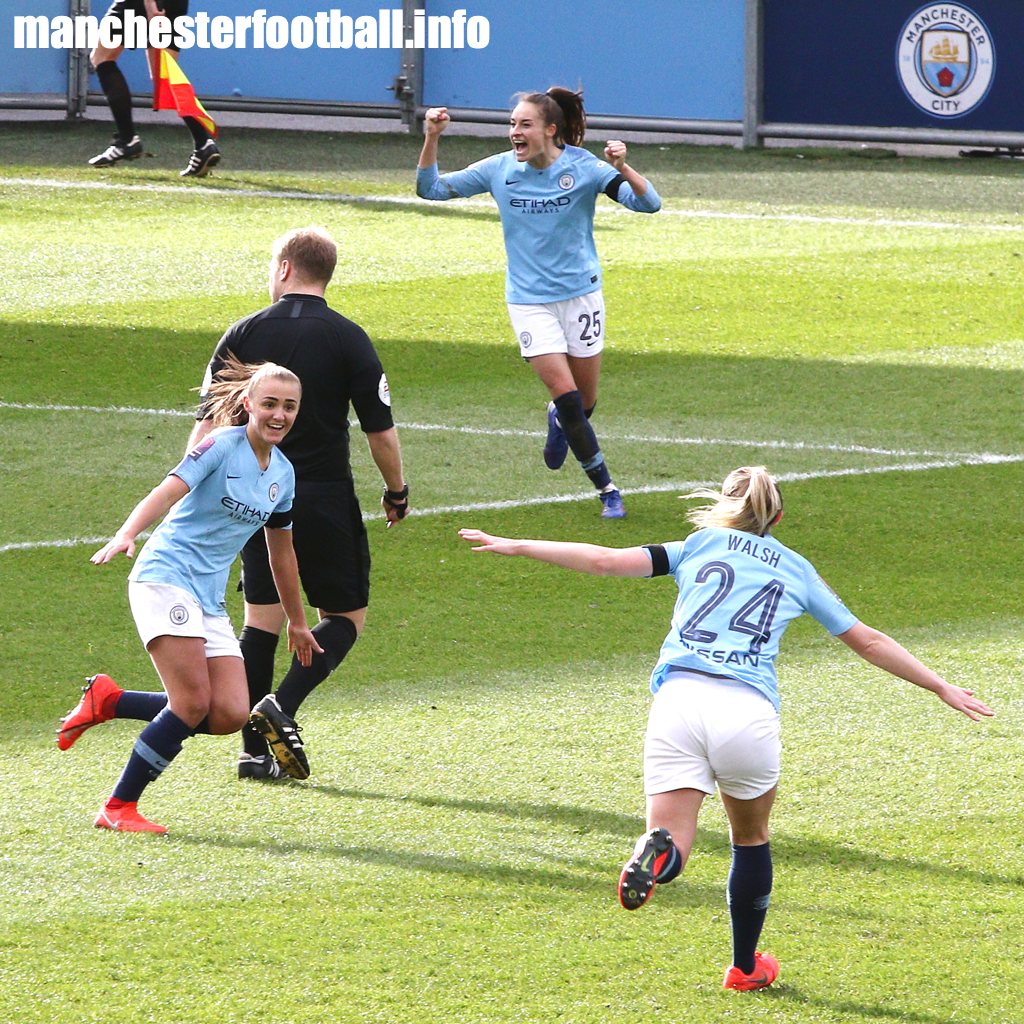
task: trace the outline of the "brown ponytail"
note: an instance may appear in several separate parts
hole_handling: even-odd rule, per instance
[[[529,103],[537,107],[543,117],[545,125],[553,124],[557,127],[554,140],[557,144],[579,146],[583,144],[586,126],[586,118],[583,103],[583,94],[561,86],[553,86],[544,93],[523,93],[516,96],[517,101]]]

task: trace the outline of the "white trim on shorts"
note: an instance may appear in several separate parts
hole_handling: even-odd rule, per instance
[[[170,584],[130,580],[128,587],[129,604],[142,642],[146,648],[155,637],[166,635],[204,639],[206,658],[228,656],[243,657],[228,615],[207,615],[196,597],[185,589]]]
[[[723,794],[746,801],[764,795],[778,783],[781,759],[780,717],[771,702],[753,687],[739,681],[688,672],[671,672],[655,695],[650,710],[644,749],[644,783],[647,796],[689,787],[712,795],[716,785]]]
[[[605,310],[603,292],[599,289],[585,295],[561,301],[541,304],[520,304],[508,303],[509,316],[519,343],[521,355],[526,359],[549,354],[564,354],[585,358],[599,355],[604,348],[605,326]]]

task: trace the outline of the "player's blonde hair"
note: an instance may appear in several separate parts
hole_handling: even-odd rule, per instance
[[[327,285],[330,281],[337,265],[337,246],[325,228],[313,225],[307,227],[294,229],[277,238],[273,244],[272,253],[276,261],[289,260],[300,278],[306,281]]]
[[[738,467],[727,475],[720,491],[702,488],[685,495],[686,499],[699,498],[710,499],[712,503],[692,509],[687,514],[687,518],[699,528],[722,527],[765,536],[783,511],[783,499],[776,480],[764,466]]]
[[[252,363],[243,363],[232,353],[227,353],[224,363],[206,392],[207,418],[212,419],[214,427],[245,424],[247,418],[242,399],[247,396],[251,399],[258,384],[265,380],[281,380],[298,386],[301,393],[301,383],[297,375],[285,367],[272,362]]]

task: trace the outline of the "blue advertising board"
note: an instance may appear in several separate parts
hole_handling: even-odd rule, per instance
[[[1015,57],[1024,44],[1024,0],[969,0],[969,4],[902,0],[867,5],[857,0],[763,0],[763,122],[889,128],[935,128],[1004,132],[1024,132],[1024,62]],[[515,93],[560,84],[583,89],[589,113],[629,117],[741,122],[744,115],[744,37],[747,0],[636,0],[628,6],[604,0],[585,6],[540,0],[424,0],[425,17],[475,19],[487,25],[486,46],[427,47],[421,54],[424,104],[507,110]],[[292,34],[272,45],[255,46],[251,27],[247,43],[188,48],[180,60],[200,96],[371,104],[399,108],[391,86],[403,67],[399,33],[385,29],[403,16],[400,0],[320,3],[299,0],[191,0],[190,16],[311,27],[314,18],[348,19],[347,43],[329,46]],[[67,51],[59,48],[16,49],[13,26],[17,14],[46,15],[51,20],[67,14],[67,0],[13,0],[0,17],[0,93],[63,93],[67,86]],[[135,93],[149,93],[147,65],[141,54],[126,54],[121,65]],[[380,26],[353,40],[352,23]],[[107,0],[92,5],[102,15]]]
[[[200,95],[369,103],[398,105],[389,88],[399,71],[401,48],[392,44],[390,33],[394,18],[381,16],[381,4],[363,0],[356,4],[332,5],[337,14],[327,31],[318,36],[313,19],[322,6],[305,0],[194,0],[189,6],[189,18],[204,16],[207,24],[221,19],[235,28],[239,19],[250,22],[243,34],[206,31],[206,44],[182,48],[180,63]],[[17,48],[16,17],[46,15],[52,27],[69,13],[67,0],[12,0],[0,15],[0,94],[65,91],[68,51],[58,48]],[[119,62],[133,92],[144,94],[151,91],[147,62],[142,52],[127,52]],[[109,5],[103,0],[93,0],[93,16],[101,18]],[[353,32],[351,27],[362,17],[370,28]],[[329,27],[327,16],[333,8],[323,4],[324,27]],[[262,28],[258,34],[251,22],[258,20]],[[397,4],[398,22],[401,23],[401,3]],[[341,45],[319,45],[322,39]],[[94,77],[89,88],[99,88]],[[54,29],[47,38],[58,39]]]
[[[498,0],[424,0],[425,17],[487,19],[487,46],[428,47],[422,54],[426,104],[507,109],[515,91],[541,89],[557,83],[584,88],[588,110],[595,113],[714,120],[740,120],[743,107],[743,41],[745,0],[674,0],[639,0],[626,6],[606,0],[586,6],[524,0],[512,5]],[[311,21],[318,15],[380,23],[382,31],[346,46],[297,45],[292,37],[283,46],[255,45],[251,26],[243,44],[183,48],[180,63],[200,95],[398,105],[390,87],[402,68],[396,32],[385,31],[402,12],[401,0],[320,3],[297,0],[191,0],[189,16],[213,19],[261,18],[261,23]],[[0,16],[0,93],[64,91],[67,53],[59,49],[13,50],[13,15],[47,15],[51,20],[67,13],[67,0],[14,0],[13,9]],[[120,64],[134,93],[149,93],[147,65],[141,54],[127,53]],[[91,4],[98,17],[106,10],[106,0]]]
[[[463,0],[471,13],[488,17],[492,40],[487,48],[426,52],[424,63],[424,102],[429,105],[507,109],[517,91],[541,91],[554,84],[583,89],[588,112],[611,115],[716,120],[740,120],[743,109],[744,0],[673,0],[635,0],[631,3],[558,4],[545,0],[518,0],[514,5],[500,0]],[[431,2],[428,11],[441,6]]]
[[[816,0],[764,0],[765,122],[1017,132],[1024,130],[1024,64],[1017,57],[1024,40],[1024,5],[1018,0],[970,0],[969,4],[893,0],[879,5],[840,0],[825,5]]]
[[[68,6],[67,0],[38,0],[34,3],[22,5],[16,2],[6,6],[0,17],[0,93],[65,93],[67,86],[68,54],[64,50],[15,48],[13,15],[17,13],[44,15],[50,18],[67,14]]]
[[[290,33],[286,46],[270,46],[271,33],[265,32],[264,46],[254,45],[255,32],[250,28],[245,37],[246,46],[212,47],[193,47],[181,53],[181,65],[200,95],[381,104],[398,106],[394,94],[388,90],[399,70],[401,49],[390,46],[391,39],[382,39],[379,28],[361,34],[358,41],[377,44],[358,46],[355,32],[350,38],[345,30],[333,33],[335,41],[349,45],[318,47],[315,34],[311,46],[292,46]],[[219,0],[215,3],[192,0],[188,8],[191,16],[203,10],[212,17],[252,17],[257,10],[265,11],[268,19],[286,19],[290,26],[299,17],[310,20],[319,11],[339,10],[354,22],[363,17],[367,24],[391,26],[391,19],[379,19],[381,4],[366,0],[355,3],[311,3],[307,0]],[[133,92],[145,93],[150,90],[145,60],[127,58],[122,63]]]

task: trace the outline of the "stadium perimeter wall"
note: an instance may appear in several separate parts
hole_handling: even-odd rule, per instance
[[[486,48],[190,49],[181,62],[209,109],[352,114],[414,121],[428,105],[448,105],[464,120],[502,123],[514,92],[559,83],[583,88],[594,126],[742,136],[748,146],[769,138],[818,138],[1024,146],[1024,64],[1013,57],[1024,44],[1024,4],[1019,0],[971,0],[970,5],[897,0],[878,5],[846,0],[636,0],[628,5],[599,0],[583,7],[554,0],[460,0],[468,17],[486,17],[491,38]],[[89,11],[89,0],[11,0],[0,21],[0,106],[54,107],[73,92],[79,115],[85,111],[85,65],[70,66],[67,50],[15,50],[13,20],[18,13],[55,16]],[[290,20],[334,8],[351,17],[377,16],[381,3],[311,3],[307,0],[192,0],[190,12],[250,18],[258,8]],[[417,7],[430,15],[451,15],[460,8],[432,0],[390,0],[409,20]],[[144,60],[128,58],[122,66],[140,102],[150,89]],[[107,9],[103,0],[91,4],[96,15]],[[89,99],[97,99],[95,78],[90,78]]]

